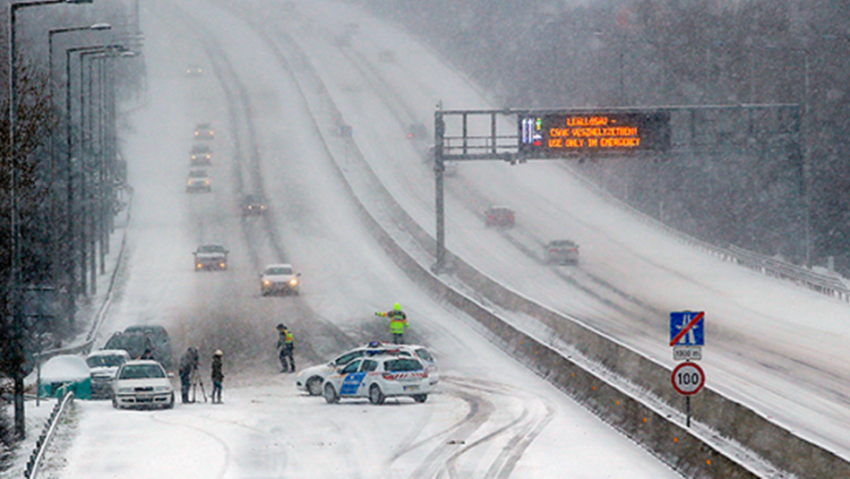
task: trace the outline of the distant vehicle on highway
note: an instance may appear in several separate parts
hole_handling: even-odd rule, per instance
[[[103,349],[90,353],[86,358],[86,362],[89,368],[91,376],[91,390],[93,399],[110,399],[112,395],[112,383],[120,366],[131,359],[129,354],[126,350],[120,349]]]
[[[383,404],[387,397],[410,397],[419,403],[425,402],[430,392],[428,373],[423,364],[417,358],[396,356],[376,356],[354,360],[325,379],[322,388],[324,398],[329,403],[337,403],[342,398],[368,398],[371,403],[376,405]]]
[[[227,256],[229,252],[222,245],[212,244],[205,244],[199,246],[193,254],[194,258],[194,265],[195,271],[221,271],[227,269],[228,261]]]
[[[271,264],[266,267],[260,277],[261,296],[266,296],[280,293],[298,295],[300,294],[300,279],[301,273],[294,272],[293,267],[289,264]]]
[[[253,194],[251,195],[246,195],[242,201],[242,214],[246,216],[263,215],[268,208],[267,202],[262,195]]]
[[[485,212],[485,225],[488,227],[494,227],[507,228],[515,226],[515,214],[513,210],[505,206],[490,206]]]
[[[204,70],[200,65],[196,64],[189,64],[186,69],[186,75],[189,77],[198,77],[203,76]]]
[[[579,260],[579,246],[571,240],[563,239],[551,241],[544,246],[544,259],[547,264],[578,264]]]
[[[212,128],[210,123],[197,123],[194,133],[194,138],[197,140],[213,140],[215,137],[214,131]]]
[[[175,401],[175,394],[168,374],[159,362],[152,360],[131,360],[121,366],[113,383],[113,396],[112,403],[114,408],[161,408],[170,409],[174,407]]]
[[[428,137],[428,132],[427,128],[424,124],[418,123],[408,125],[407,132],[408,138],[413,139],[424,139]]]
[[[207,144],[194,144],[190,151],[190,166],[208,166],[212,164],[211,157],[212,159],[212,149]]]
[[[189,172],[187,181],[186,192],[188,193],[207,192],[211,192],[211,180],[206,170],[196,169]]]

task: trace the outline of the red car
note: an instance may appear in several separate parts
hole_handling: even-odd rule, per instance
[[[488,227],[500,227],[505,228],[514,226],[515,222],[515,215],[513,210],[507,207],[501,206],[491,206],[485,213],[485,225]]]

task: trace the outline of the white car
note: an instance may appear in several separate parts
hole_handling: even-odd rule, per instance
[[[112,383],[121,365],[131,360],[129,353],[125,350],[121,349],[103,349],[89,354],[86,358],[86,362],[89,368],[91,377],[91,386],[92,398],[102,398],[107,399],[112,397]]]
[[[278,293],[299,295],[300,291],[300,278],[301,274],[294,272],[293,267],[289,264],[271,264],[266,267],[260,277],[261,295],[265,296]]]
[[[375,356],[356,359],[326,378],[322,387],[325,400],[329,403],[336,403],[342,398],[368,398],[372,404],[382,404],[387,397],[410,397],[419,403],[425,402],[431,389],[426,367],[416,358],[404,356]]]
[[[113,408],[154,408],[158,407],[168,409],[174,408],[175,399],[174,391],[170,378],[160,363],[152,360],[131,360],[121,366],[113,383]]]
[[[438,369],[434,357],[424,346],[414,345],[398,345],[375,341],[347,352],[326,363],[301,370],[296,377],[296,387],[300,390],[305,391],[312,395],[317,396],[322,394],[322,384],[327,377],[336,372],[338,368],[345,365],[358,358],[386,355],[408,356],[418,358],[426,367],[430,385],[436,385],[439,379]]]

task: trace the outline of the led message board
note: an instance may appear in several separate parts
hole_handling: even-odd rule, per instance
[[[632,111],[603,112],[532,112],[519,115],[519,153],[528,157],[545,157],[596,154],[628,154],[632,152],[665,151],[670,147],[670,113],[657,111],[647,112]]]

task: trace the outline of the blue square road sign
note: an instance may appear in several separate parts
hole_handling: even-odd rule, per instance
[[[704,346],[705,334],[705,312],[683,311],[685,312],[670,312],[670,346]]]

